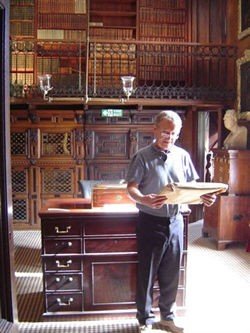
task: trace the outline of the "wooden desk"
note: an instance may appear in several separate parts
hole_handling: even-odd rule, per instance
[[[61,200],[53,199],[40,211],[42,239],[42,256],[44,291],[44,315],[60,315],[73,314],[77,315],[121,313],[135,311],[135,300],[137,257],[135,227],[138,211],[134,205],[118,205],[88,209],[74,207],[84,207],[89,202],[84,199],[70,199]],[[185,303],[187,232],[188,214],[185,219],[185,253],[183,257],[177,302],[179,307],[183,307]],[[158,293],[157,284],[155,290],[155,300],[157,303]]]

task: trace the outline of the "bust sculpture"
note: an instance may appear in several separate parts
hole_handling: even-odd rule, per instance
[[[225,128],[226,128],[231,131],[230,132],[224,141],[224,148],[229,149],[246,149],[247,147],[247,128],[243,126],[239,126],[237,120],[237,115],[235,110],[231,109],[230,109],[226,111],[226,112],[223,119]]]

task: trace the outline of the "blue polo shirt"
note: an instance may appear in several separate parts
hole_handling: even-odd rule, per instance
[[[196,181],[199,177],[191,160],[189,153],[185,150],[175,145],[166,153],[161,151],[153,144],[139,150],[133,157],[130,163],[126,179],[127,182],[134,182],[138,184],[138,187],[142,194],[158,194],[164,186],[170,183],[177,182],[189,182]],[[159,209],[154,209],[138,203],[136,205],[139,210],[151,215],[163,217],[170,217],[174,216],[180,212],[180,205],[166,204]]]

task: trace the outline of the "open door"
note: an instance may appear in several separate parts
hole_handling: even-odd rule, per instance
[[[14,269],[14,253],[13,238],[12,223],[11,174],[10,151],[10,115],[9,108],[10,104],[9,99],[9,0],[0,0],[0,322],[6,320],[10,322],[14,322],[17,321],[17,312],[15,286]]]

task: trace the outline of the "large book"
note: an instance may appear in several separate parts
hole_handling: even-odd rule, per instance
[[[202,204],[201,196],[207,194],[212,194],[212,193],[217,195],[226,192],[228,188],[228,185],[223,183],[196,182],[184,183],[177,182],[166,185],[158,194],[166,196],[166,204]]]

